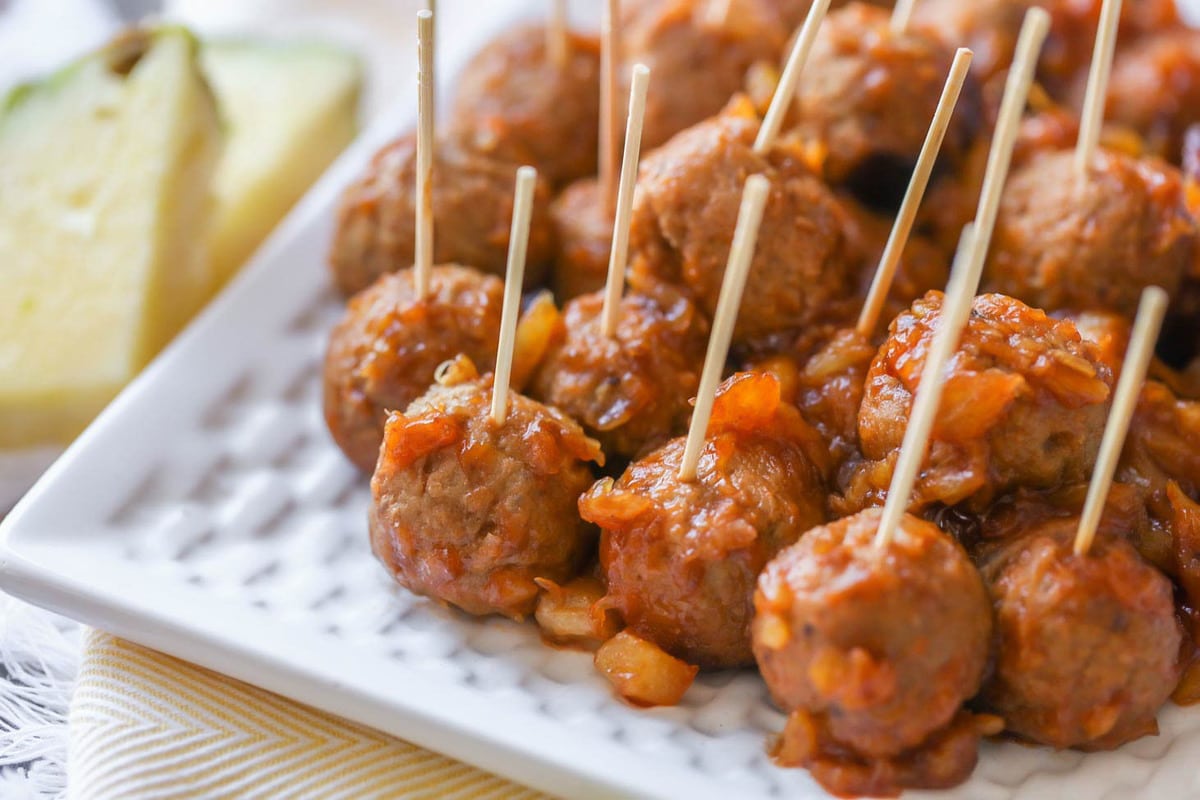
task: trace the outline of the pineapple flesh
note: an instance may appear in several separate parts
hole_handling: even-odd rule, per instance
[[[220,156],[222,133],[217,106],[201,69],[198,43],[185,30],[170,27],[132,32],[45,80],[19,88],[0,104],[0,448],[69,441],[158,351],[211,295],[216,283],[206,246],[213,207],[212,184]]]

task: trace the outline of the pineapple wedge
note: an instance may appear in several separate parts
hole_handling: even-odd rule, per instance
[[[231,277],[294,203],[356,135],[357,109],[362,80],[360,64],[353,54],[335,47],[308,43],[279,43],[229,40],[208,42],[202,46],[202,66],[217,97],[230,134],[214,185],[218,203],[211,244],[213,271],[219,284]]]
[[[16,89],[0,107],[0,448],[69,441],[144,366],[210,296],[214,286],[206,244],[212,201],[210,189],[220,153],[221,129],[215,102],[200,69],[197,42],[182,28],[163,28],[128,32],[106,48],[75,63],[46,80]]]

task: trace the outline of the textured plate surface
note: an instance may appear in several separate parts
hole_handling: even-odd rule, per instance
[[[327,437],[319,412],[319,365],[327,332],[342,307],[327,285],[324,263],[338,190],[354,177],[381,141],[402,126],[397,118],[370,131],[314,190],[235,285],[119,399],[50,472],[5,523],[0,582],[8,592],[150,646],[391,733],[544,790],[571,797],[630,795],[675,798],[824,797],[804,771],[774,769],[764,755],[764,739],[783,724],[755,674],[715,674],[700,678],[679,707],[638,711],[615,700],[585,654],[544,647],[532,625],[473,619],[435,606],[393,586],[370,555],[365,531],[366,479],[349,467]],[[1159,717],[1163,733],[1110,753],[1085,756],[988,743],[972,781],[940,798],[1200,797],[1200,712],[1169,707]],[[445,66],[452,66],[504,20],[451,18],[457,4],[445,3]]]

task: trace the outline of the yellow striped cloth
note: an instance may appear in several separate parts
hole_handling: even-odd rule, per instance
[[[95,630],[86,635],[78,681],[70,712],[69,796],[75,800],[166,800],[170,798],[433,798],[452,800],[538,800],[545,796],[381,733]]]

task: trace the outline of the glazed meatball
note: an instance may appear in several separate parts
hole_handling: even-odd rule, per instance
[[[503,284],[499,279],[462,266],[442,265],[433,269],[430,294],[423,303],[417,301],[411,269],[382,276],[372,286],[352,298],[340,323],[331,332],[325,358],[323,376],[325,420],[333,439],[352,462],[366,473],[375,467],[388,413],[406,408],[432,385],[438,365],[462,353],[486,370],[494,366],[501,319]]]
[[[373,551],[396,580],[411,591],[452,604],[471,614],[500,614],[519,619],[533,612],[537,599],[539,578],[562,584],[573,578],[594,550],[595,533],[579,516],[575,504],[593,480],[588,461],[604,461],[597,444],[563,413],[512,392],[506,421],[498,426],[490,415],[492,376],[478,378],[470,362],[460,358],[442,377],[441,382],[403,411],[390,415],[373,479],[369,526]]]
[[[679,132],[718,113],[735,93],[741,90],[748,70],[757,62],[775,63],[782,57],[787,33],[769,0],[733,0],[723,19],[715,19],[707,4],[688,0],[655,0],[651,2],[624,3],[622,17],[624,61],[628,65],[645,64],[654,77],[648,92],[642,144],[646,150],[659,146]]]
[[[824,519],[824,452],[818,436],[781,397],[778,380],[766,373],[739,373],[725,382],[718,393],[696,480],[684,483],[678,478],[685,443],[681,437],[629,466],[618,481],[600,481],[579,503],[583,517],[601,526],[600,561],[609,586],[604,605],[620,612],[631,630],[682,660],[708,668],[730,668],[751,664],[750,629],[754,583],[761,569],[777,552]]]
[[[1140,133],[1150,151],[1174,163],[1181,163],[1186,128],[1200,121],[1200,32],[1181,28],[1141,39],[1118,51],[1115,58],[1108,87],[1106,115],[1109,120],[1127,125]],[[1081,105],[1086,83],[1082,78],[1077,89],[1077,102]]]
[[[543,26],[528,26],[511,30],[495,39],[470,61],[461,75],[448,122],[450,135],[469,149],[502,161],[534,165],[552,184],[561,184],[597,172],[600,87],[599,44],[597,38],[568,33],[568,55],[565,64],[556,63],[547,52],[547,32]]]
[[[410,133],[389,144],[375,156],[363,176],[344,192],[329,260],[336,284],[347,296],[363,289],[379,276],[413,265],[415,246],[415,209],[416,135]],[[434,259],[440,263],[463,263],[502,276],[505,270],[513,204],[513,186],[518,165],[471,154],[447,142],[440,142],[435,154],[432,185],[432,199],[436,230]],[[525,278],[527,286],[539,283],[553,254],[553,227],[549,217],[551,191],[548,183],[540,176],[536,188]]]
[[[889,11],[862,3],[853,3],[829,15],[823,24],[798,87],[793,134],[821,149],[825,177],[832,183],[847,185],[874,204],[897,207],[924,142],[954,56],[953,50],[938,38],[915,27],[900,35],[891,32]],[[938,159],[945,165],[958,164],[974,137],[979,103],[978,86],[970,80],[961,95],[959,108],[948,129]]]
[[[605,285],[612,246],[613,218],[604,208],[599,181],[593,178],[575,181],[559,195],[550,210],[556,229],[557,248],[552,273],[553,291],[560,302],[603,289]]]
[[[1051,14],[1050,33],[1042,50],[1037,75],[1038,80],[1054,94],[1060,97],[1090,64],[1102,0],[923,0],[915,5],[913,22],[916,26],[927,28],[951,45],[970,47],[975,53],[972,71],[985,80],[1003,74],[1011,64],[1023,19],[1030,7],[1041,7]],[[1177,21],[1173,0],[1135,0],[1123,4],[1121,15],[1121,36],[1123,40],[1173,24]]]
[[[906,514],[887,547],[874,546],[882,510],[871,509],[804,533],[798,543],[780,552],[763,570],[754,598],[753,645],[759,668],[777,704],[792,715],[777,751],[785,763],[809,766],[817,779],[837,793],[891,794],[902,788],[948,786],[963,781],[975,764],[978,732],[950,751],[958,755],[926,778],[895,768],[895,762],[920,758],[914,751],[944,746],[943,733],[954,724],[964,701],[976,693],[985,675],[993,624],[985,586],[964,550],[935,525]],[[889,777],[907,781],[898,785],[842,785],[839,781],[854,778],[853,764],[882,765],[883,775],[869,769],[858,779]],[[836,762],[850,762],[850,770]]]
[[[1002,294],[977,297],[958,349],[947,370],[940,414],[932,433],[930,452],[917,481],[913,506],[964,504],[979,511],[1001,494],[1021,486],[1046,489],[1086,481],[1093,468],[1110,403],[1112,373],[1099,359],[1094,345],[1083,340],[1071,321],[1058,321]],[[893,322],[888,337],[871,366],[858,419],[860,441],[867,460],[855,475],[848,510],[882,504],[903,438],[927,350],[940,321],[943,298],[940,292],[931,292]]]
[[[980,199],[991,143],[989,136],[976,137],[962,161],[952,173],[939,175],[931,182],[918,213],[917,230],[946,254],[947,263],[951,262],[964,226],[973,220]],[[1011,169],[1016,172],[1045,151],[1073,148],[1078,138],[1079,122],[1074,113],[1041,97],[1044,105],[1027,113],[1020,122],[1012,156]],[[1000,96],[985,91],[983,127],[990,129],[999,106]],[[998,83],[987,88],[1003,88]]]
[[[686,287],[709,316],[715,313],[746,176],[760,172],[770,180],[771,188],[734,333],[735,345],[746,346],[773,338],[786,338],[822,320],[848,318],[854,301],[855,277],[848,265],[853,261],[845,235],[846,214],[840,203],[804,163],[801,153],[780,145],[761,157],[751,149],[760,124],[745,100],[739,100],[724,113],[687,130],[644,160],[632,217],[630,283],[646,291],[659,282]]]
[[[984,281],[989,290],[1008,294],[1041,309],[1112,310],[1133,317],[1143,289],[1155,284],[1174,294],[1191,267],[1196,245],[1196,224],[1185,206],[1183,184],[1178,172],[1164,163],[1102,150],[1087,177],[1081,180],[1074,167],[1074,151],[1048,152],[1014,173],[1004,191]]]
[[[1072,548],[1080,517],[1073,515],[1031,524],[1014,539],[980,558],[981,570],[994,602],[998,639],[993,673],[981,691],[980,704],[1004,718],[1007,730],[1031,741],[1059,748],[1108,750],[1156,730],[1154,717],[1178,682],[1182,631],[1176,618],[1171,585],[1167,578],[1143,560],[1108,518],[1088,554],[1077,556]]]
[[[607,455],[634,458],[686,431],[691,412],[689,399],[696,394],[708,336],[708,322],[685,297],[656,298],[634,293],[622,297],[614,337],[608,338],[602,332],[603,294],[593,293],[573,299],[564,309],[564,328],[558,341],[552,343],[532,385],[532,396],[573,416],[599,441]]]

